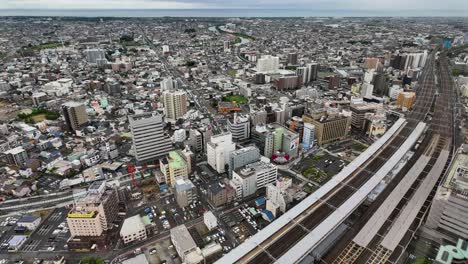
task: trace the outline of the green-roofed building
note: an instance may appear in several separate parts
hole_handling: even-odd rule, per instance
[[[168,156],[160,160],[160,164],[161,170],[165,178],[166,183],[174,187],[174,184],[177,179],[188,179],[188,168],[186,160],[183,157],[178,151],[169,151]]]

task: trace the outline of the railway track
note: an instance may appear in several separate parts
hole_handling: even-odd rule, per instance
[[[435,57],[433,53],[426,66],[422,77],[421,86],[425,87],[417,97],[414,107],[407,120],[408,122],[390,142],[386,147],[381,150],[379,154],[351,176],[326,195],[317,203],[313,205],[303,213],[303,217],[297,221],[292,219],[289,227],[290,230],[275,238],[273,242],[263,243],[258,246],[261,250],[251,259],[243,259],[238,263],[271,263],[275,261],[291,248],[299,241],[331,214],[335,211],[335,209],[347,200],[377,172],[398,149],[416,127],[419,122],[425,120],[432,105],[436,90],[434,71],[435,61]]]
[[[426,109],[435,103],[434,114],[431,124],[421,145],[427,147],[418,149],[411,159],[396,176],[377,199],[366,211],[334,248],[325,255],[321,262],[326,263],[394,263],[399,260],[419,227],[428,211],[431,201],[451,159],[451,153],[453,129],[453,114],[451,109],[453,94],[451,79],[448,70],[447,60],[443,54],[437,63],[439,92],[436,99],[430,94],[426,94],[423,102],[419,101],[414,108],[416,112],[411,113],[410,119],[418,119],[423,117],[421,109]],[[423,154],[431,157],[424,168],[393,210],[367,246],[358,245],[353,239],[371,218],[388,196],[399,184]],[[424,183],[434,183],[418,212],[414,220],[402,236],[397,226],[399,216],[404,213],[406,207],[413,205],[418,198],[415,193],[427,185]],[[393,236],[399,238],[398,245],[391,250],[382,246]],[[426,75],[424,80],[434,85],[435,78]],[[434,171],[440,172],[436,177],[436,182],[430,180],[431,172],[433,177]]]

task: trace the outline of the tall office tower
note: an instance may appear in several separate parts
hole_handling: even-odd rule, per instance
[[[248,146],[234,151],[230,153],[229,158],[229,176],[232,177],[232,172],[238,168],[257,161],[260,160],[260,151],[257,147],[253,146]]]
[[[309,63],[305,65],[308,70],[307,83],[309,82],[316,81],[318,77],[318,71],[319,65],[316,63]]]
[[[97,64],[99,60],[104,60],[106,59],[105,54],[105,50],[101,49],[86,49],[84,52],[88,63]]]
[[[371,98],[373,93],[374,85],[367,83],[363,83],[361,87],[361,96],[365,98]]]
[[[257,61],[257,71],[259,72],[263,72],[270,73],[277,72],[279,68],[279,57],[275,57],[270,55],[264,55],[259,59]]]
[[[289,53],[287,56],[287,63],[291,65],[297,65],[298,61],[298,54],[296,53]]]
[[[422,228],[422,236],[431,240],[440,245],[446,245],[448,244],[455,245],[460,238],[466,240],[468,237],[468,186],[467,182],[468,174],[468,153],[463,151],[463,145],[458,151],[454,158],[448,171],[445,179],[439,187],[432,201],[424,228]]]
[[[303,133],[302,142],[305,148],[308,149],[313,146],[313,145],[315,138],[315,126],[312,124],[308,123],[304,123]]]
[[[373,82],[374,87],[373,92],[374,95],[381,97],[388,94],[388,88],[387,77],[384,72],[379,72],[375,74]]]
[[[164,91],[170,90],[169,91],[178,89],[178,85],[177,81],[172,79],[173,78],[165,78],[160,82],[161,88]]]
[[[371,113],[375,113],[380,109],[384,106],[383,105],[375,103],[370,103],[364,102],[363,98],[355,99],[353,97],[351,102],[350,109],[351,113],[352,111],[351,120],[351,127],[356,130],[360,131],[364,131],[365,129],[365,125],[366,121],[365,118],[366,114]]]
[[[128,117],[133,138],[133,148],[136,158],[139,163],[153,162],[165,155],[173,148],[170,139],[164,134],[163,125],[163,120],[161,115],[156,113],[145,113],[143,114],[134,115]]]
[[[186,92],[182,91],[164,91],[163,94],[163,102],[165,110],[166,118],[167,118],[171,120],[176,120],[179,118],[184,116],[184,115],[187,111],[187,96]]]
[[[310,74],[309,72],[310,68],[306,67],[297,67],[296,70],[296,75],[302,77],[302,82],[303,84],[307,84],[309,82],[309,78]]]
[[[212,136],[210,142],[208,142],[206,146],[207,150],[207,161],[209,165],[219,173],[223,173],[227,170],[225,168],[229,161],[229,156],[231,152],[235,150],[235,145],[232,141],[232,133],[223,133],[221,134]]]
[[[118,204],[119,200],[118,198],[117,189],[106,185],[106,181],[99,181],[91,184],[88,189],[88,193],[83,197],[78,199],[68,214],[67,221],[70,231],[72,237],[86,237],[90,236],[95,237],[101,236],[103,232],[113,228],[114,224],[112,223],[116,220],[119,209]]]
[[[398,95],[396,104],[397,106],[398,107],[404,110],[407,110],[412,108],[416,95],[416,93],[412,92],[400,92]]]
[[[320,145],[335,141],[340,140],[346,137],[351,123],[351,118],[346,116],[330,116],[330,115],[319,117],[321,118],[316,119],[311,116],[307,115],[303,115],[302,120],[303,118],[304,123],[312,123],[315,127],[315,137],[319,145]]]
[[[250,138],[250,121],[248,116],[238,115],[235,112],[233,119],[228,119],[228,128],[229,132],[231,132],[233,140],[235,141],[239,141],[244,140]]]
[[[73,102],[67,102],[62,105],[62,109],[64,120],[65,118],[66,125],[68,130],[73,131],[74,131],[80,128],[80,127],[88,122],[88,118],[85,106],[83,103]]]
[[[161,171],[165,178],[165,182],[171,186],[174,187],[175,182],[179,179],[183,180],[188,179],[188,166],[186,160],[181,156],[179,152],[175,151],[170,151],[167,157],[160,160],[160,165]]]
[[[261,73],[256,73],[255,76],[255,81],[254,79],[255,84],[265,84],[265,74]]]

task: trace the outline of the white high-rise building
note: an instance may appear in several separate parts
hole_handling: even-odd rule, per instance
[[[161,88],[164,91],[177,89],[178,87],[177,82],[171,78],[165,78],[160,82]]]
[[[233,120],[228,119],[228,128],[229,132],[231,132],[233,140],[237,141],[240,140],[248,139],[250,136],[250,121],[248,116],[245,116],[234,114]]]
[[[303,138],[302,142],[306,148],[309,148],[313,146],[315,138],[315,126],[312,124],[308,123],[304,123],[303,134]]]
[[[172,149],[172,145],[168,137],[165,136],[163,128],[163,120],[161,115],[156,113],[145,113],[128,117],[133,138],[133,148],[136,158],[139,163],[143,162],[154,161],[167,154]]]
[[[229,161],[229,156],[231,152],[235,150],[235,145],[232,141],[232,133],[224,133],[222,134],[212,136],[210,142],[207,143],[207,161],[209,165],[219,173],[223,173],[227,170],[224,168]]]
[[[176,120],[179,118],[183,117],[187,111],[187,96],[186,92],[182,91],[164,91],[162,97],[165,110],[166,118],[170,119],[171,120]]]
[[[264,55],[259,59],[257,61],[257,71],[259,72],[263,72],[270,73],[277,72],[279,68],[279,57],[277,57],[269,55]]]
[[[277,167],[274,165],[262,159],[262,160],[247,165],[235,170],[233,173],[232,179],[229,183],[236,189],[236,195],[237,199],[241,199],[245,197],[249,196],[253,194],[260,188],[266,187],[267,185],[276,183],[277,177]]]
[[[365,98],[371,98],[373,93],[373,90],[374,86],[373,85],[368,83],[363,83],[361,87],[361,96],[363,96]]]
[[[165,53],[170,52],[170,48],[169,45],[163,45],[162,47],[163,53]]]
[[[174,142],[182,142],[186,140],[186,133],[185,129],[179,129],[175,131],[174,132]]]
[[[84,51],[86,58],[87,62],[94,64],[97,64],[99,60],[104,60],[106,59],[105,55],[105,51],[102,49],[88,49]]]

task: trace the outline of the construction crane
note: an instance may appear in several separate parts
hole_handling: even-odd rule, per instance
[[[127,170],[129,174],[130,172],[132,179],[132,185],[134,190],[135,190],[137,186],[136,187],[135,176],[135,172],[137,172],[142,169],[153,168],[159,167],[159,162],[158,164],[154,164],[138,166],[134,166],[130,163],[127,163]],[[141,172],[141,177],[143,180],[143,175]]]

